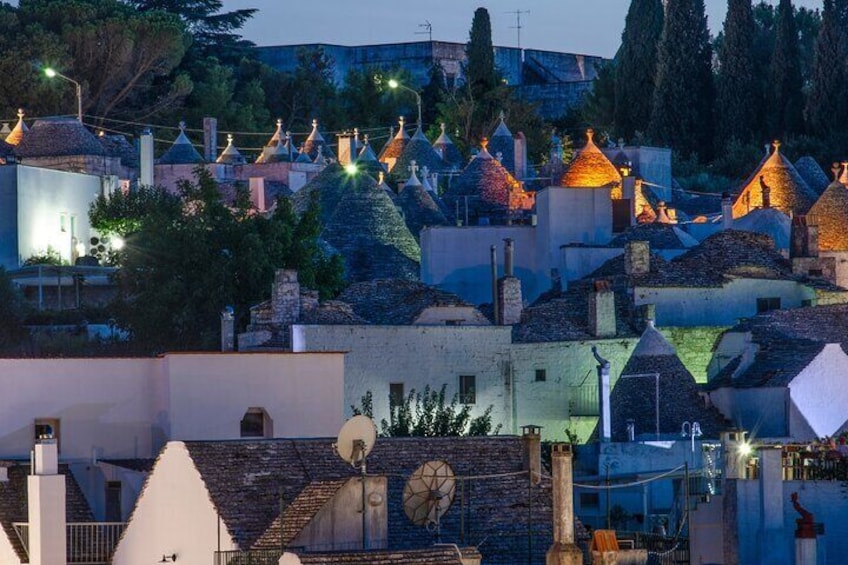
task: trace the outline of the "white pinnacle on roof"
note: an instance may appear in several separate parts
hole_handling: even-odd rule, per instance
[[[180,144],[184,144],[191,145],[190,141],[187,137],[185,133],[186,127],[186,123],[183,121],[179,121],[179,128],[180,132],[174,142],[174,145]]]
[[[430,143],[426,136],[424,135],[420,125],[416,128],[416,130],[411,139],[416,140],[422,140],[428,143],[429,144]]]
[[[446,125],[443,121],[440,125],[441,132],[439,136],[435,141],[433,146],[453,144],[451,138],[447,135],[446,130]]]
[[[408,168],[411,174],[404,187],[423,186],[421,182],[417,176],[417,172],[419,168],[415,160],[412,160],[410,165]]]
[[[370,145],[369,139],[367,134],[366,134],[363,141],[361,150],[358,155],[357,159],[365,161],[377,161],[377,157]]]
[[[241,154],[233,144],[233,135],[228,133],[227,138],[228,142],[227,146],[215,162],[220,163],[238,163],[244,160]]]
[[[12,145],[18,145],[21,141],[24,135],[29,129],[23,120],[25,114],[24,113],[23,109],[19,108],[17,113],[18,117],[18,121],[15,126],[6,138],[6,142]]]
[[[313,118],[312,123],[312,130],[307,138],[307,142],[324,142],[324,138],[318,130],[318,120]]]
[[[404,116],[399,116],[399,130],[394,137],[396,139],[410,139],[405,129],[405,120]]]
[[[511,131],[508,128],[505,123],[505,115],[502,110],[499,114],[499,124],[493,133],[491,137],[499,136],[503,136],[512,137]]]
[[[656,328],[653,320],[649,320],[648,324],[630,357],[650,357],[676,355],[675,349]]]
[[[425,165],[421,167],[422,178],[421,176],[421,183],[424,189],[430,192],[434,192],[433,187],[430,181],[430,177],[429,168]]]

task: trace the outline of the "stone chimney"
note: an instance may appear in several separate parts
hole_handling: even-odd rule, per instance
[[[503,325],[513,325],[520,322],[523,305],[523,299],[520,279],[514,276],[514,244],[511,238],[505,239],[504,258],[505,258],[504,267],[504,276],[498,282],[498,310],[500,314],[500,323]]]
[[[214,163],[217,158],[217,119],[212,117],[205,117],[203,120],[204,142],[204,158],[207,162]]]
[[[30,565],[58,565],[65,564],[67,547],[66,536],[66,489],[65,476],[58,473],[58,447],[54,440],[42,440],[34,446],[32,474],[27,478],[29,539],[28,551]]]
[[[589,331],[593,336],[601,338],[613,337],[617,334],[616,327],[615,296],[608,281],[604,280],[598,280],[594,282],[594,287],[589,297],[589,310],[588,315]]]
[[[356,136],[346,131],[337,135],[338,143],[338,162],[343,167],[354,162],[357,158],[356,145]]]
[[[518,132],[514,137],[514,162],[515,178],[518,180],[524,180],[527,175],[527,144],[526,137],[522,132]]]
[[[800,215],[794,215],[791,221],[790,242],[790,258],[814,257],[818,257],[818,226],[807,224],[807,216],[798,214]]]
[[[272,324],[283,326],[287,326],[296,323],[300,317],[300,288],[298,280],[298,275],[296,270],[280,269],[276,271],[274,284],[272,290],[271,307],[272,305]]]
[[[232,307],[226,306],[221,313],[221,352],[233,352],[235,348],[234,312]]]
[[[152,132],[149,128],[145,128],[140,137],[140,160],[139,185],[144,186],[154,186],[154,141]]]
[[[610,362],[599,355],[596,346],[592,346],[592,353],[598,363],[596,367],[598,379],[599,417],[598,425],[599,435],[600,442],[609,442],[611,438],[610,381]]]
[[[530,480],[533,485],[538,485],[541,481],[541,474],[542,470],[541,463],[541,436],[540,434],[541,426],[531,425],[523,425],[522,430],[523,460],[523,468],[530,473]]]
[[[265,198],[265,177],[250,177],[248,182],[249,184],[249,190],[251,202],[258,212],[264,212],[267,210]]]
[[[722,229],[727,230],[732,229],[733,224],[732,201],[730,194],[727,191],[722,194],[721,206],[722,212]]]
[[[625,273],[628,275],[640,275],[650,273],[650,246],[648,242],[644,241],[630,241],[625,246],[624,256],[625,258]]]
[[[500,320],[499,305],[501,301],[499,297],[499,287],[497,273],[497,249],[495,245],[490,245],[490,258],[491,280],[492,288],[493,310],[493,320],[495,325],[500,325]]]
[[[553,544],[546,554],[546,565],[582,565],[583,555],[575,543],[574,527],[573,478],[572,446],[568,444],[559,443],[552,445],[552,460]]]

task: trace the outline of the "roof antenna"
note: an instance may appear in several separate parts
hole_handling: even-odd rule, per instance
[[[425,31],[418,31],[414,33],[417,35],[424,35],[424,34],[428,35],[428,40],[432,43],[432,23],[427,20],[423,23],[418,25],[419,28],[423,28]]]
[[[528,10],[518,10],[506,12],[508,14],[514,14],[516,18],[516,26],[510,26],[510,29],[517,29],[517,48],[521,51],[521,30],[523,26],[521,24],[521,14],[528,14],[531,12]],[[522,54],[522,61],[523,59],[523,52]]]

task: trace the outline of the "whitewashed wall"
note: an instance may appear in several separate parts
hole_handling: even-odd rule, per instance
[[[848,418],[848,357],[839,344],[827,344],[817,357],[789,383],[790,397],[800,414],[818,438],[834,435],[842,428]],[[792,422],[793,429],[803,424]]]

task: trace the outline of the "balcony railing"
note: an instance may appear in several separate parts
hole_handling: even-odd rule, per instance
[[[108,565],[117,544],[126,526],[124,522],[92,522],[88,523],[67,523],[67,563],[77,565]],[[17,522],[12,525],[28,556],[29,554],[29,523]]]

